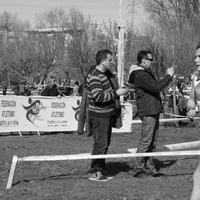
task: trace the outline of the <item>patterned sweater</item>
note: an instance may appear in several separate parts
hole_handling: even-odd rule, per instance
[[[89,102],[89,116],[102,117],[106,117],[111,116],[116,114],[116,110],[115,99],[118,97],[115,91],[112,87],[106,75],[102,72],[95,68],[95,69],[90,72],[89,73],[86,78],[86,84],[87,94]]]

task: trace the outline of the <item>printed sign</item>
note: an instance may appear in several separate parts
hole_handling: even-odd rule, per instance
[[[32,96],[28,97],[22,96],[0,96],[0,132],[28,131],[76,131],[78,126],[78,116],[80,107],[81,97],[64,97],[60,99],[56,97],[52,97]],[[120,129],[113,129],[113,132],[131,132],[131,126],[130,122],[132,119],[132,109],[131,104],[122,104],[122,110],[123,122],[124,126]]]

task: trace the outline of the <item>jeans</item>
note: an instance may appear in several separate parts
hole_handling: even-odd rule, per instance
[[[157,115],[145,116],[141,118],[142,122],[141,132],[141,136],[137,150],[137,153],[153,152],[155,149],[156,144],[157,140],[159,125],[159,114]],[[142,169],[153,170],[155,169],[155,165],[153,162],[151,157],[139,157],[137,158],[136,159],[136,168]]]
[[[93,145],[92,155],[95,155],[106,154],[108,150],[108,146],[110,145],[112,128],[112,117],[106,117],[102,118],[96,117],[91,117],[91,116],[89,117],[90,125],[91,129],[93,133],[94,144]],[[91,170],[94,171],[101,171],[105,169],[105,159],[94,159],[92,160],[91,161]]]

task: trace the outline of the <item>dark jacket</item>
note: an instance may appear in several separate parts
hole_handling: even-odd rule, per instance
[[[54,85],[51,87],[48,86],[42,91],[41,96],[56,96],[60,95],[60,94],[57,88],[57,85]]]
[[[158,81],[152,73],[151,70],[145,69],[139,66],[136,65],[132,66],[132,71],[129,78],[129,82],[134,85],[134,87],[136,95],[136,102],[139,116],[141,117],[146,116],[159,114],[159,113],[163,112],[163,108],[161,99],[160,94],[161,91],[169,84],[172,79],[173,78],[169,75],[165,76],[162,80]]]

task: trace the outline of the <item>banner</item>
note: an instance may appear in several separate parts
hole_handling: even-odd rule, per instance
[[[80,107],[81,97],[75,97],[71,96],[59,98],[55,97],[32,96],[28,97],[22,96],[0,96],[0,132],[31,131],[48,131],[52,132],[57,131],[76,131],[78,126],[78,116]],[[131,112],[128,105],[123,105],[123,124],[126,120],[130,122],[133,119],[129,117]],[[116,131],[118,132],[127,132],[131,131],[130,125],[123,128]]]

